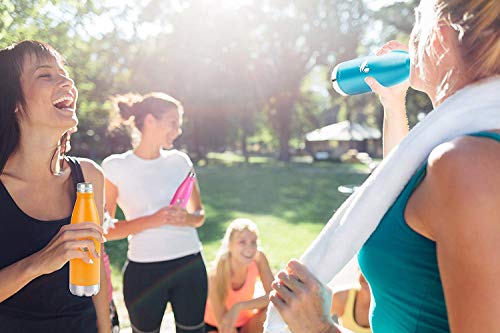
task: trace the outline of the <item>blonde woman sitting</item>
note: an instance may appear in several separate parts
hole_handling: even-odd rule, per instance
[[[263,324],[265,320],[266,310],[269,300],[269,294],[273,277],[267,258],[258,246],[258,230],[256,224],[250,220],[240,218],[235,220],[228,226],[220,249],[212,269],[209,273],[209,285],[208,298],[205,315],[206,332],[218,332],[222,333],[249,332],[255,333],[263,331]],[[260,279],[266,294],[262,296],[254,298],[255,285],[258,278]]]

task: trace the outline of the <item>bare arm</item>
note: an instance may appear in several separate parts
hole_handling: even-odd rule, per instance
[[[62,227],[45,248],[36,253],[21,260],[0,270],[0,303],[17,292],[34,279],[42,275],[48,274],[60,269],[71,259],[79,258],[87,262],[90,260],[87,254],[78,249],[86,247],[89,248],[94,257],[98,257],[95,247],[94,242],[87,238],[94,238],[102,243],[104,240],[102,234],[102,228],[90,222],[73,225],[66,225]]]
[[[108,289],[101,249],[100,268],[100,290],[98,294],[92,297],[97,316],[97,320],[98,332],[101,333],[110,332],[111,326],[110,320],[109,305],[107,294]],[[102,226],[104,211],[104,205],[103,201],[104,193],[104,177],[101,169],[93,162],[89,160],[81,160],[81,164],[85,179],[93,184],[94,188],[94,197],[98,211],[100,221]]]
[[[186,225],[198,228],[204,224],[205,220],[205,212],[203,208],[198,181],[196,181],[194,185],[192,193],[188,203],[187,207]]]
[[[131,220],[122,220],[115,223],[114,228],[110,228],[106,236],[107,240],[116,240],[125,238],[132,234],[135,234],[149,228],[156,227],[164,223],[158,223],[158,219],[152,218],[153,215],[150,215]],[[105,193],[106,201],[105,205],[107,210],[113,218],[115,216],[118,196],[118,188],[111,182],[107,179],[105,179]]]
[[[386,157],[404,138],[409,132],[408,121],[406,115],[406,108],[404,99],[397,105],[392,105],[384,108],[383,135],[383,156]]]
[[[34,279],[44,274],[33,256],[30,256],[17,262],[0,270],[0,281],[2,281],[0,288],[0,303],[16,293]]]
[[[409,87],[409,81],[404,82],[389,88],[384,87],[371,77],[366,82],[375,93],[379,95],[380,100],[384,108],[383,137],[383,154],[385,158],[388,155],[394,147],[398,145],[403,138],[407,135],[409,130],[406,112],[405,100],[407,91]],[[403,50],[407,51],[408,47],[396,41],[390,41],[377,51],[377,55],[382,55],[394,50]]]
[[[221,328],[224,315],[226,314],[227,310],[225,306],[225,304],[222,304],[219,299],[216,295],[215,288],[215,280],[214,276],[211,274],[209,275],[208,288],[208,298],[211,304],[217,324],[217,327]]]
[[[332,315],[336,315],[338,317],[342,317],[344,313],[347,296],[349,291],[347,290],[343,290],[345,291],[340,291],[335,293],[332,298],[332,302],[331,313]]]
[[[438,261],[446,302],[451,332],[455,333],[476,332],[493,332],[498,330],[498,315],[500,311],[500,290],[496,287],[500,270],[500,211],[498,203],[500,202],[500,180],[497,167],[500,163],[500,145],[493,141],[474,138],[463,138],[441,147],[431,155],[426,182],[420,201],[421,207],[421,218],[430,221],[429,227],[436,240]]]
[[[106,236],[107,240],[116,240],[125,238],[132,234],[135,234],[147,228],[148,228],[148,217],[143,217],[132,220],[126,221],[125,220],[117,221],[114,226],[114,228],[110,228]],[[112,217],[114,217],[116,213],[117,200],[118,196],[118,188],[111,182],[107,179],[105,179],[105,205],[107,210]]]
[[[238,308],[238,312],[243,310],[260,309],[264,308],[268,305],[269,301],[269,295],[272,290],[272,283],[274,279],[269,263],[267,258],[263,252],[259,251],[256,257],[256,261],[259,271],[260,278],[266,293],[265,295],[249,300],[235,304]]]

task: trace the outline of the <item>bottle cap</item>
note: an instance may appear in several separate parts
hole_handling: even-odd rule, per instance
[[[334,67],[334,68],[331,75],[331,79],[332,85],[335,91],[343,96],[348,96],[341,88],[339,85],[337,75],[340,64],[339,64]]]
[[[78,183],[77,186],[77,192],[80,193],[93,193],[93,187],[92,183],[88,183],[84,182],[85,183]]]

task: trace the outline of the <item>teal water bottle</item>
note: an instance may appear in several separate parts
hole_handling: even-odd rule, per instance
[[[373,77],[381,84],[386,87],[392,86],[402,82],[408,79],[410,71],[410,58],[408,52],[399,50],[395,50],[380,56],[374,55],[355,59],[341,63],[335,66],[331,76],[333,87],[337,92],[344,96],[360,94],[371,91],[371,88],[363,81],[368,77]]]

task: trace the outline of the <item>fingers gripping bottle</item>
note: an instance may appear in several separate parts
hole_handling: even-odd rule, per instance
[[[93,263],[86,263],[80,258],[70,260],[70,274],[69,289],[72,294],[78,296],[92,296],[98,294],[100,287],[100,262],[99,258],[94,258],[87,249],[81,249],[88,254]],[[100,222],[97,207],[94,198],[93,187],[91,183],[77,183],[77,197],[71,219],[71,224],[75,224],[85,222],[92,222],[100,225]],[[96,250],[99,254],[101,250],[100,244],[97,240],[93,239]]]
[[[374,55],[355,59],[338,64],[333,70],[331,78],[334,89],[343,96],[359,94],[372,91],[364,80],[368,77],[373,77],[381,84],[386,87],[392,86],[402,82],[408,79],[410,71],[410,58],[408,52],[399,50],[395,50],[380,56]]]
[[[196,174],[192,171],[191,170],[176,191],[169,205],[178,204],[183,208],[186,208],[187,204],[192,193],[193,188],[195,181]]]

